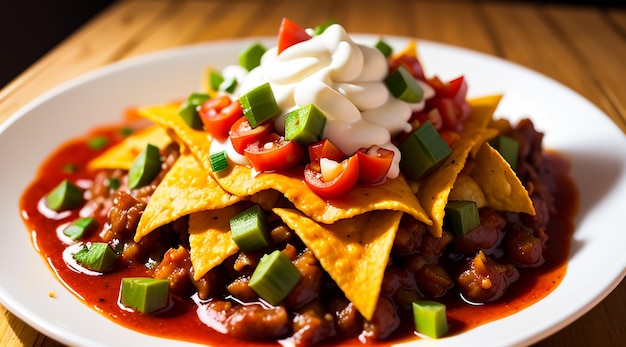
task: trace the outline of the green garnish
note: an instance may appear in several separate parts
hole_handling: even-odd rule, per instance
[[[446,307],[444,304],[433,301],[423,300],[414,302],[412,304],[415,327],[416,331],[432,338],[438,338],[443,336],[448,332],[449,328],[446,315]]]
[[[281,112],[278,106],[272,90],[270,84],[267,82],[251,90],[239,98],[245,117],[252,128],[254,128],[263,122],[276,116]]]
[[[68,226],[63,230],[64,234],[74,241],[80,238],[86,233],[92,230],[97,226],[97,220],[93,217],[82,217],[84,218],[79,218],[75,220]]]
[[[58,212],[75,208],[79,206],[83,203],[83,190],[71,182],[67,178],[58,185],[45,197],[46,201],[46,206],[51,209]]]
[[[515,172],[517,168],[518,159],[519,155],[519,149],[520,145],[518,141],[508,136],[500,134],[489,142],[490,145],[499,152],[502,157],[506,160]]]
[[[292,140],[300,145],[307,145],[318,141],[320,138],[326,122],[326,117],[317,107],[311,104],[294,110],[285,115],[285,140]]]
[[[268,302],[273,305],[278,305],[293,289],[301,279],[302,275],[286,254],[278,250],[274,250],[270,255],[266,254],[261,258],[257,267],[250,278],[249,285],[259,296]]]
[[[108,178],[107,182],[108,184],[109,189],[114,190],[118,189],[120,185],[121,184],[119,179],[117,178]]]
[[[209,94],[203,93],[192,93],[181,105],[178,111],[179,114],[188,126],[194,129],[199,130],[203,129],[203,124],[200,118],[198,113],[198,109],[204,102],[210,98]]]
[[[238,85],[238,81],[234,78],[233,78],[224,82],[221,87],[225,92],[230,93],[232,94],[236,89]]]
[[[329,27],[334,24],[336,24],[336,22],[335,20],[331,18],[323,24],[315,27],[314,30],[313,35],[316,36],[321,34]]]
[[[267,227],[266,215],[259,205],[255,205],[239,213],[230,220],[230,226],[232,238],[240,249],[245,252],[253,252],[267,246],[269,242]]]
[[[128,173],[129,187],[131,189],[139,188],[148,184],[154,179],[161,169],[161,160],[159,148],[151,144],[147,144],[145,149],[136,157]]]
[[[408,137],[398,146],[401,152],[401,158],[400,165],[405,173],[411,178],[416,180],[428,174],[438,167],[451,155],[452,151],[445,141],[441,137],[430,121],[427,121],[421,125]]]
[[[249,71],[260,65],[261,58],[267,50],[265,46],[258,42],[252,44],[243,51],[239,56],[239,62],[242,67]]]
[[[226,152],[225,151],[221,151],[216,153],[211,154],[209,158],[210,160],[210,164],[213,172],[219,172],[228,168],[229,166]]]
[[[75,164],[70,163],[63,165],[63,172],[66,173],[75,173],[77,170],[77,168]]]
[[[374,47],[378,49],[385,57],[390,57],[393,51],[392,47],[383,40],[381,39],[380,39],[375,43]]]
[[[220,87],[221,84],[224,80],[223,76],[218,72],[214,70],[211,69],[208,76],[208,80],[210,88],[214,91],[218,91]]]
[[[386,77],[384,81],[387,87],[393,96],[408,103],[418,103],[422,101],[423,95],[423,90],[418,82],[405,68],[401,66]]]
[[[120,287],[120,302],[126,306],[132,308],[145,314],[149,314],[167,307],[169,303],[170,291],[169,284],[169,280],[165,279],[156,279],[148,277],[132,277],[128,278],[123,278]]]
[[[94,242],[87,246],[87,245],[82,248],[76,253],[73,256],[76,261],[85,268],[100,272],[103,272],[111,268],[118,256],[112,248],[106,242]]]
[[[104,136],[95,136],[97,137],[90,138],[87,142],[88,147],[93,150],[99,150],[107,146],[109,142],[108,138]]]
[[[133,133],[133,129],[129,127],[122,127],[119,131],[120,134],[125,137],[128,136]]]
[[[476,204],[474,201],[462,200],[458,201],[448,201],[448,202],[445,208],[445,215],[447,222],[457,237],[461,237],[480,225],[480,221],[479,212]]]

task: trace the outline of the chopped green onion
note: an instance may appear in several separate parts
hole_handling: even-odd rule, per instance
[[[68,226],[63,230],[64,234],[74,241],[82,237],[85,233],[90,231],[94,229],[97,225],[97,220],[93,217],[82,217],[84,218],[79,218],[75,220]]]
[[[199,130],[203,129],[203,124],[198,113],[198,109],[204,102],[210,98],[209,94],[203,93],[192,93],[181,105],[178,111],[179,114],[188,126],[194,129]]]
[[[263,122],[276,116],[281,112],[278,106],[272,90],[270,84],[267,82],[251,90],[239,98],[245,117],[252,128],[254,128]]]
[[[213,172],[219,172],[224,170],[228,168],[229,166],[227,155],[225,151],[221,151],[216,153],[211,154],[209,158],[210,160],[210,164]]]
[[[77,170],[77,168],[75,164],[70,163],[63,165],[63,172],[66,173],[75,173]]]
[[[95,150],[99,150],[107,146],[109,142],[108,138],[104,136],[95,136],[97,137],[90,138],[87,143],[88,147],[91,149]]]
[[[393,96],[408,103],[418,103],[422,101],[423,95],[423,89],[419,83],[405,68],[401,66],[386,77],[384,81],[387,87]]]
[[[106,242],[94,242],[88,246],[84,246],[83,248],[73,255],[74,259],[81,265],[88,269],[100,272],[103,272],[111,268],[118,256],[112,248]]]
[[[383,40],[381,39],[380,39],[375,43],[374,47],[378,49],[385,57],[390,57],[393,51],[392,47]]]
[[[451,155],[452,151],[445,141],[441,137],[430,121],[427,121],[421,125],[398,146],[401,152],[401,159],[400,164],[405,174],[411,178],[416,180],[426,175],[434,170],[438,167]]]
[[[257,42],[252,44],[243,51],[239,56],[239,62],[242,67],[249,71],[260,65],[261,59],[264,53],[266,52],[267,48],[262,44]]]
[[[108,178],[107,182],[108,184],[109,189],[114,190],[118,189],[120,185],[121,184],[119,179],[117,178]]]
[[[148,184],[154,179],[161,169],[161,160],[159,148],[151,144],[147,144],[145,149],[136,157],[128,173],[129,187],[131,189],[139,188]]]
[[[446,306],[443,304],[438,302],[426,300],[412,302],[412,307],[416,331],[432,338],[438,338],[443,336],[448,332],[449,328],[446,313]]]
[[[230,226],[232,238],[240,249],[245,252],[253,252],[267,246],[269,242],[267,223],[265,214],[259,205],[255,205],[247,209],[234,216],[230,221]]]
[[[496,137],[489,142],[490,145],[499,152],[502,157],[506,160],[514,171],[516,171],[517,167],[519,153],[519,149],[520,145],[518,141],[510,137],[501,134]]]
[[[322,34],[327,28],[336,23],[336,21],[335,20],[331,18],[323,24],[315,27],[314,30],[313,35],[316,36]]]
[[[158,279],[147,277],[130,277],[128,278],[123,278],[120,287],[120,302],[126,306],[132,308],[145,314],[149,314],[167,307],[169,303],[170,294],[169,279]]]
[[[60,211],[72,209],[77,207],[83,203],[83,193],[82,189],[66,179],[65,179],[50,192],[46,197],[46,203],[47,207],[55,211]]]
[[[301,279],[302,275],[286,254],[278,250],[274,250],[270,255],[266,254],[261,258],[257,267],[250,278],[249,285],[259,296],[268,302],[273,305],[278,305],[293,289]]]
[[[120,134],[125,137],[133,133],[133,129],[129,127],[122,127],[119,131]]]
[[[307,145],[315,142],[319,140],[323,131],[326,121],[326,117],[317,107],[312,104],[293,110],[285,115],[285,140],[292,140],[300,145]]]
[[[220,87],[220,89],[228,93],[234,93],[238,85],[238,83],[237,79],[233,78],[225,81],[224,81]]]
[[[461,237],[480,225],[480,220],[479,213],[476,202],[467,200],[459,200],[457,201],[448,201],[448,202],[445,208],[445,217],[451,228],[457,237]]]

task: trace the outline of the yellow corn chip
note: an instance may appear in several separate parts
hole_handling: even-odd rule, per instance
[[[161,149],[172,143],[172,139],[167,134],[164,128],[157,126],[153,126],[134,133],[125,138],[123,141],[113,146],[96,158],[89,162],[88,168],[92,170],[99,169],[118,169],[129,170],[136,157],[146,146],[149,143],[156,146]]]
[[[360,215],[353,218],[338,221],[333,224],[320,224],[305,216],[296,210],[276,208],[272,210],[296,233],[319,260],[322,267],[326,270],[346,296],[366,319],[371,319],[377,303],[383,278],[389,255],[402,214],[396,211],[377,211]]]
[[[474,129],[485,129],[491,121],[494,113],[499,103],[502,98],[502,94],[497,94],[493,95],[475,98],[468,100],[468,102],[471,108],[471,116],[466,123],[464,127],[464,131],[468,131]],[[463,136],[463,132],[461,132],[461,136]]]
[[[474,201],[479,208],[487,206],[486,199],[481,189],[475,181],[467,174],[461,172],[457,177],[452,189],[448,197],[448,200],[459,200]]]
[[[470,175],[480,187],[484,194],[488,205],[497,210],[515,212],[522,212],[534,215],[535,211],[533,204],[526,189],[506,160],[502,157],[498,151],[493,148],[486,142],[479,150],[475,160],[476,165],[474,165]]]
[[[344,218],[349,218],[370,211],[382,209],[390,209],[402,211],[408,213],[427,224],[431,222],[403,177],[387,181],[385,184],[373,187],[357,187],[343,197],[329,201],[320,197],[310,190],[304,182],[301,174],[277,173],[257,173],[247,166],[235,165],[227,170],[213,176],[226,191],[239,196],[251,196],[265,190],[273,189],[280,192],[305,214],[319,222],[328,224]],[[178,114],[178,106],[172,104],[140,109],[140,114],[157,123],[174,131],[178,139],[182,141],[198,159],[205,169],[210,171],[209,153],[211,140],[206,133],[194,130],[187,126]]]
[[[466,133],[466,136],[459,139],[452,147],[452,153],[448,159],[435,171],[420,181],[418,195],[419,200],[433,222],[427,229],[435,236],[438,237],[442,236],[443,221],[445,213],[445,207],[448,201],[449,195],[458,175],[464,167],[470,151],[477,143],[482,143],[485,131],[482,129],[474,129],[473,131]]]
[[[230,194],[222,189],[217,183],[197,161],[195,157],[189,154],[181,154],[152,195],[140,219],[134,239],[138,241],[155,229],[192,213],[207,210],[219,209],[233,204],[243,199]]]
[[[198,280],[214,267],[219,265],[230,256],[236,253],[239,249],[231,237],[230,226],[230,219],[243,210],[239,205],[232,205],[221,209],[198,212],[189,216],[189,229],[190,257],[194,270],[194,280]]]

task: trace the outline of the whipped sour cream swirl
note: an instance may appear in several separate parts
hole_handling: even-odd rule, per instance
[[[342,26],[335,24],[330,26],[321,34],[287,48],[278,55],[276,47],[270,48],[263,56],[260,65],[246,74],[236,70],[235,66],[227,67],[224,71],[224,75],[230,74],[238,76],[239,86],[236,94],[241,95],[261,84],[269,82],[282,114],[275,119],[276,131],[284,131],[284,115],[294,109],[311,104],[319,108],[328,118],[322,135],[330,140],[344,153],[351,155],[361,148],[368,148],[373,145],[394,151],[394,161],[387,175],[388,179],[399,176],[400,150],[390,142],[393,137],[401,132],[411,132],[411,126],[408,122],[413,112],[421,110],[424,106],[424,100],[433,96],[434,92],[427,84],[419,82],[424,90],[424,99],[419,104],[410,104],[392,96],[383,81],[388,72],[388,62],[382,53],[375,48],[356,43],[350,37]]]

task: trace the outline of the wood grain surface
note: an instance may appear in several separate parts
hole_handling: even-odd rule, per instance
[[[556,80],[585,97],[607,114],[626,133],[626,9],[619,8],[499,1],[466,1],[388,0],[384,1],[340,0],[293,1],[287,0],[215,0],[211,1],[171,0],[126,0],[116,2],[40,59],[0,91],[0,123],[39,95],[61,83],[98,67],[134,56],[178,46],[217,40],[246,37],[275,35],[281,18],[288,17],[304,26],[314,26],[332,18],[343,24],[349,32],[386,34],[408,36],[450,44],[497,56],[525,66]],[[622,282],[613,292],[590,311],[555,334],[539,342],[536,346],[626,346],[626,282]],[[61,346],[58,342],[41,334],[0,306],[0,346]]]

